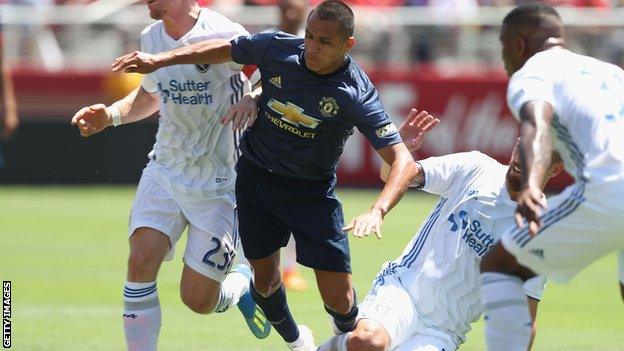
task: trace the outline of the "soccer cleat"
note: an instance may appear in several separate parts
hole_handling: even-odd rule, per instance
[[[298,269],[292,269],[290,270],[285,270],[283,276],[283,281],[284,285],[288,290],[297,291],[302,291],[306,290],[308,286],[307,283],[301,274]]]
[[[289,349],[293,351],[315,351],[317,350],[315,345],[313,336],[311,330],[307,326],[303,325],[298,325],[298,329],[300,334],[298,339],[294,342],[289,344]],[[292,345],[296,343],[298,345]]]
[[[259,339],[264,339],[270,334],[271,326],[270,322],[267,319],[263,312],[253,299],[248,289],[240,298],[237,306],[243,315],[248,327],[254,336]],[[252,275],[251,268],[248,266],[243,264],[239,264],[231,271],[240,273],[251,279]]]

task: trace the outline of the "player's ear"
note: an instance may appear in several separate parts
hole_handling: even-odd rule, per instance
[[[347,52],[351,50],[355,44],[356,42],[355,38],[352,36],[347,39],[345,44],[345,48]]]
[[[527,47],[528,49],[527,43],[523,37],[519,36],[517,36],[514,40],[514,46],[516,50],[520,57],[524,57],[526,53]]]

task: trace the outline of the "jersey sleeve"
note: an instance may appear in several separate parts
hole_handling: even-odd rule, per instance
[[[541,301],[545,287],[546,283],[546,278],[541,276],[537,276],[532,278],[525,281],[523,285],[524,292],[527,296],[536,300]]]
[[[468,177],[472,177],[476,174],[475,170],[480,166],[480,157],[481,153],[473,151],[474,152],[467,152],[451,154],[438,157],[432,157],[418,161],[424,171],[425,181],[422,190],[432,194],[441,195],[447,193],[451,188],[454,185]]]
[[[154,73],[150,73],[143,76],[141,84],[142,89],[149,93],[157,93],[158,88]],[[141,36],[140,43],[141,47],[141,51],[146,52],[150,52],[150,48],[151,46],[149,42],[150,34],[149,26],[148,29],[144,30]]]
[[[243,35],[231,40],[231,54],[234,62],[245,65],[253,64],[254,65],[261,66],[264,57],[274,37],[274,33],[260,33],[253,35]]]
[[[402,142],[402,140],[396,127],[392,122],[386,112],[379,98],[379,94],[375,88],[371,88],[357,101],[352,111],[348,116],[352,122],[367,139],[376,150]]]
[[[224,17],[227,22],[226,28],[222,34],[223,39],[227,39],[231,41],[239,37],[244,36],[248,36],[249,32],[240,24],[232,21]],[[237,62],[228,62],[227,64],[229,68],[233,71],[238,72],[243,69],[244,65]]]
[[[528,66],[524,68],[512,76],[508,86],[507,95],[507,100],[509,108],[515,118],[520,120],[520,111],[523,105],[528,102],[537,100],[544,101],[550,104],[554,107],[554,94],[555,78],[553,72],[549,72],[552,68],[543,64],[542,60],[535,62],[527,62]]]

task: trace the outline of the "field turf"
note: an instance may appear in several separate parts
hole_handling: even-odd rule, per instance
[[[43,187],[3,186],[0,190],[0,279],[12,281],[12,306],[13,350],[72,351],[123,350],[125,346],[122,325],[122,292],[128,248],[126,234],[129,210],[135,189],[131,187],[84,186],[80,187],[60,186]],[[591,266],[567,285],[549,284],[538,314],[538,334],[534,350],[624,350],[624,307],[618,291],[615,255],[610,255]],[[220,350],[287,350],[276,332],[263,341],[256,341],[247,330],[237,308],[220,315],[203,316],[194,314],[180,302],[178,290],[183,248],[180,241],[175,259],[161,268],[158,285],[163,317],[159,350],[165,351]],[[383,228],[384,239],[380,241],[372,237],[351,241],[355,285],[362,299],[382,262],[397,257],[429,211],[436,198],[411,191],[387,218]],[[291,309],[298,322],[312,327],[318,343],[330,336],[328,320],[316,289],[312,288],[305,292],[289,292],[288,297]],[[341,189],[340,194],[343,201],[347,220],[368,208],[375,195],[375,191]],[[468,336],[468,340],[459,350],[485,350],[480,321]],[[304,274],[312,284],[312,273],[304,269]]]

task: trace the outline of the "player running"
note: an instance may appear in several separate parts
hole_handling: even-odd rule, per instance
[[[456,350],[465,340],[465,336],[482,312],[479,283],[479,263],[481,258],[500,237],[501,229],[513,223],[513,211],[519,190],[520,178],[518,149],[516,144],[508,166],[504,166],[482,153],[474,151],[429,158],[416,162],[418,172],[411,185],[441,197],[438,202],[407,247],[397,259],[384,265],[374,282],[371,290],[361,305],[359,320],[353,332],[334,337],[320,347],[319,351],[393,350],[446,351]],[[438,124],[438,120],[424,111],[406,120],[400,130],[401,136],[412,152],[420,148],[426,134]],[[533,317],[543,291],[544,279],[536,278],[525,283],[525,294],[531,298]],[[542,188],[549,178],[559,173],[564,166],[557,162],[540,184]],[[384,166],[381,173],[382,180],[386,178],[388,167]]]
[[[188,226],[188,241],[185,251],[180,290],[182,301],[194,312],[205,314],[224,311],[237,303],[255,337],[262,338],[268,335],[270,326],[249,294],[250,267],[240,265],[230,272],[238,241],[236,223],[234,190],[237,135],[218,121],[243,94],[249,85],[240,72],[241,64],[217,64],[212,65],[188,65],[165,68],[144,77],[141,86],[122,99],[108,107],[98,104],[82,108],[72,119],[72,124],[77,125],[81,134],[86,137],[112,126],[138,121],[160,111],[159,126],[155,144],[141,178],[130,216],[129,232],[130,252],[128,263],[127,280],[124,285],[124,328],[128,349],[132,351],[155,351],[162,318],[156,283],[156,276],[162,261],[172,259],[175,244]],[[146,28],[141,34],[141,48],[147,52],[158,53],[211,38],[229,39],[248,34],[242,27],[216,12],[198,6],[196,0],[154,0],[147,3],[151,17],[159,21]],[[235,125],[244,124],[240,115]]]
[[[482,261],[482,290],[486,316],[486,338],[489,350],[524,351],[530,339],[529,316],[526,299],[522,291],[522,282],[539,273],[559,282],[566,282],[592,262],[609,253],[624,248],[624,137],[624,72],[621,68],[590,57],[573,53],[564,48],[564,29],[558,13],[548,5],[535,3],[520,6],[511,11],[503,21],[500,37],[505,68],[511,77],[507,94],[509,108],[521,124],[520,158],[523,176],[518,197],[516,216],[517,227],[505,232],[500,241]],[[566,168],[576,182],[546,204],[541,197],[540,182],[551,166],[553,150],[560,154]],[[623,283],[624,262],[620,253],[620,278]]]
[[[210,40],[158,55],[137,52],[118,58],[113,65],[113,69],[147,73],[174,64],[215,64],[233,61],[243,64],[257,64],[262,74],[262,93],[259,99],[259,113],[255,123],[244,135],[241,142],[242,156],[237,165],[238,174],[236,192],[241,238],[245,254],[254,269],[252,296],[292,350],[315,350],[313,339],[306,327],[298,328],[288,308],[279,270],[280,247],[285,246],[291,231],[296,241],[298,263],[314,269],[322,299],[338,330],[344,332],[352,330],[358,310],[351,284],[351,273],[348,239],[345,230],[353,230],[355,236],[365,236],[373,232],[379,237],[384,216],[399,200],[415,174],[416,166],[381,104],[377,91],[355,61],[347,54],[355,42],[353,36],[354,19],[352,10],[341,1],[327,0],[314,8],[308,18],[305,39],[281,33],[265,33],[229,40]],[[357,217],[344,228],[341,204],[335,194],[336,170],[346,139],[358,128],[391,167],[386,185],[369,211]]]

